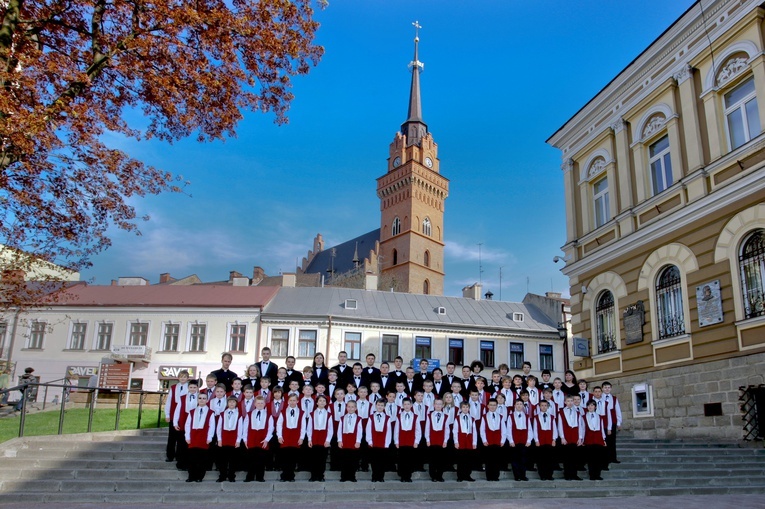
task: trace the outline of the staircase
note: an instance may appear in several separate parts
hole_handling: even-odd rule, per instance
[[[516,483],[508,472],[503,473],[503,483],[487,483],[480,472],[474,473],[475,483],[456,483],[454,473],[445,473],[446,483],[432,483],[426,473],[415,473],[413,484],[401,484],[394,473],[386,474],[386,483],[368,483],[370,473],[358,473],[358,483],[338,483],[338,472],[327,472],[325,483],[307,483],[308,473],[299,471],[296,483],[279,483],[277,472],[267,472],[267,483],[243,483],[244,473],[239,473],[237,483],[216,483],[217,473],[209,473],[203,483],[185,483],[186,473],[176,470],[174,464],[163,461],[166,429],[14,439],[0,446],[0,496],[14,498],[15,494],[23,495],[24,502],[83,503],[217,503],[238,504],[251,503],[254,496],[261,502],[364,502],[494,500],[583,497],[620,497],[656,495],[710,495],[765,494],[765,452],[760,443],[752,447],[689,441],[619,439],[619,463],[603,474],[604,481],[538,481],[535,471],[529,473],[530,482]]]

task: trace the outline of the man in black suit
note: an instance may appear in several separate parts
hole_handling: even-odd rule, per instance
[[[338,355],[338,364],[332,367],[331,369],[337,371],[338,375],[338,385],[344,389],[348,383],[352,380],[353,375],[351,366],[347,366],[347,352],[341,351]]]
[[[445,381],[448,383],[448,387],[451,387],[452,383],[455,381],[461,382],[461,378],[455,375],[456,363],[449,361],[446,366],[446,373],[444,376]]]
[[[396,382],[404,382],[406,379],[405,371],[403,367],[403,357],[397,356],[394,360],[394,365],[391,374]],[[395,391],[395,384],[394,389]]]
[[[438,398],[442,398],[444,394],[451,391],[451,385],[443,377],[442,370],[439,368],[435,368],[432,372],[433,381],[434,387],[433,391]]]
[[[296,360],[294,356],[287,356],[285,359],[287,374],[285,385],[289,388],[289,382],[293,381],[297,381],[300,387],[304,386],[302,372],[295,369]]]
[[[228,368],[232,362],[232,355],[229,353],[223,353],[221,360],[222,365],[221,369],[213,371],[212,373],[216,378],[218,383],[223,383],[226,387],[226,392],[231,392],[233,379],[239,376]]]
[[[390,367],[388,362],[382,362],[380,368],[380,395],[385,396],[390,392],[395,392],[396,377],[389,373],[389,367]]]
[[[274,363],[270,361],[271,351],[269,347],[263,347],[261,353],[262,361],[257,365],[260,367],[261,377],[268,377],[273,385],[277,378],[278,366]]]
[[[419,372],[415,375],[416,385],[416,390],[423,390],[423,385],[426,380],[433,380],[431,373],[428,372],[428,368],[429,364],[426,359],[422,359],[419,363]]]
[[[380,382],[380,369],[374,367],[376,359],[375,355],[372,353],[366,354],[366,361],[367,365],[363,367],[362,374],[362,384],[368,388],[370,388],[372,382]]]

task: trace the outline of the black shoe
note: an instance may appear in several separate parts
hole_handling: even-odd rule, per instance
[[[236,482],[235,479],[236,478],[230,478],[229,477],[228,482],[232,483]]]
[[[353,478],[354,479],[350,479],[350,482],[356,483],[357,481],[357,479]]]
[[[188,480],[187,478],[185,482],[190,483],[190,482],[194,482],[194,480],[189,478]]]
[[[609,471],[609,467],[605,467],[601,469],[604,471]]]
[[[583,479],[577,476],[572,478],[571,479],[571,480],[578,481],[582,481]]]
[[[620,464],[622,462],[618,460],[615,460],[610,463]]]
[[[264,478],[260,478],[255,480],[258,482],[265,482],[265,479]]]
[[[245,478],[243,482],[247,483],[255,481],[253,480],[255,479],[246,478]]]
[[[220,477],[215,481],[218,483],[224,482],[226,478]]]
[[[382,478],[378,480],[378,482],[383,483],[385,482],[384,479],[382,479]]]
[[[371,479],[372,484],[373,483],[376,483],[377,481],[377,479]]]
[[[204,481],[202,479],[198,479],[194,482],[200,483]]]
[[[524,477],[526,476],[523,477],[519,480],[524,481],[529,481],[528,477]]]
[[[164,460],[166,461],[164,462],[171,462],[175,461],[174,459],[168,458]]]
[[[312,477],[307,481],[312,482],[316,482],[316,479],[313,477]]]
[[[465,481],[470,482],[475,482],[475,478],[474,480],[472,477],[469,477],[465,478]]]

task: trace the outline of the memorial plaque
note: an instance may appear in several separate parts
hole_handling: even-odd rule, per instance
[[[703,327],[723,322],[723,313],[720,284],[720,280],[714,280],[696,287],[696,293],[699,327]]]
[[[625,329],[625,337],[626,344],[633,344],[643,341],[643,326],[645,323],[645,313],[643,303],[643,301],[637,301],[637,303],[626,308],[623,314],[623,321]]]

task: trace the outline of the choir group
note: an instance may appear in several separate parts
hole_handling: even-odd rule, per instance
[[[296,371],[294,357],[287,357],[283,368],[270,361],[270,349],[263,348],[262,361],[248,367],[246,377],[239,377],[229,369],[233,357],[224,353],[221,368],[207,375],[204,386],[183,370],[167,396],[165,418],[170,423],[167,448],[167,462],[177,461],[177,468],[188,471],[188,482],[201,482],[215,464],[219,482],[235,482],[237,471],[246,471],[244,482],[264,482],[265,470],[281,470],[280,481],[294,482],[296,470],[310,471],[310,482],[323,482],[329,458],[329,469],[340,471],[340,481],[356,482],[356,472],[371,470],[371,482],[384,482],[386,472],[397,472],[400,482],[411,482],[413,471],[428,471],[432,482],[444,482],[443,471],[456,469],[457,481],[473,481],[473,471],[483,471],[487,481],[499,481],[501,470],[511,470],[516,481],[527,481],[527,471],[536,471],[541,480],[553,480],[553,471],[562,469],[564,480],[581,480],[577,471],[587,469],[591,480],[601,480],[601,471],[617,461],[615,438],[621,423],[621,409],[608,381],[589,389],[587,382],[566,371],[563,381],[544,369],[539,380],[531,374],[531,363],[523,362],[523,372],[510,377],[508,365],[501,365],[488,379],[481,375],[485,368],[479,360],[461,368],[461,376],[455,375],[456,364],[449,362],[445,373],[439,368],[430,370],[426,360],[419,361],[419,371],[404,365],[402,357],[376,366],[375,354],[366,355],[366,367],[360,363],[348,364],[345,351],[338,355],[338,365],[328,368],[321,353],[315,355],[313,365]]]

